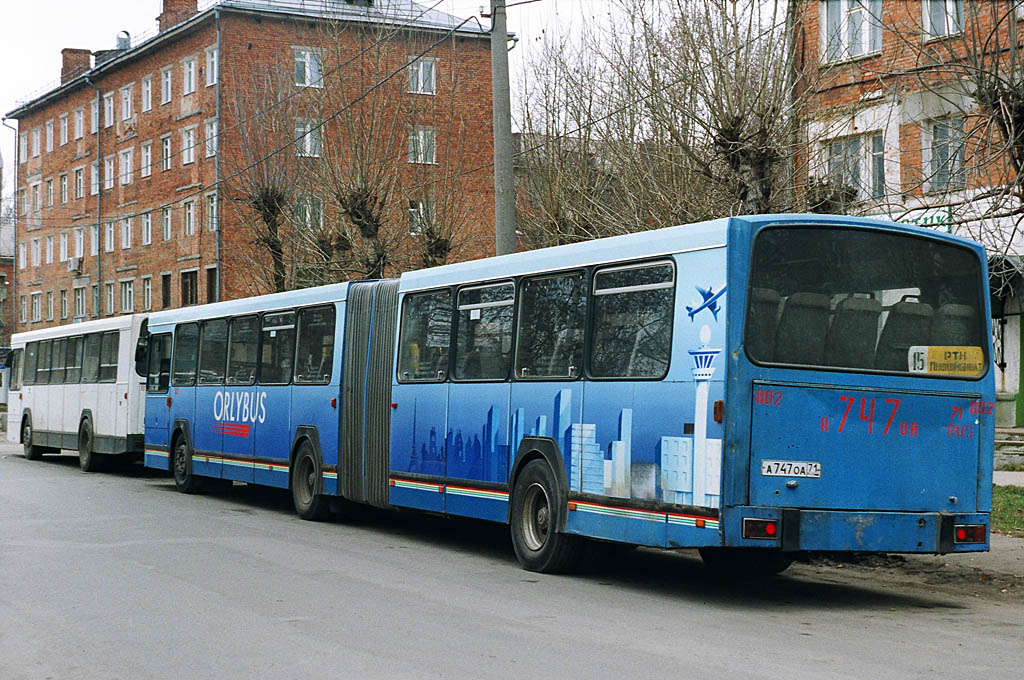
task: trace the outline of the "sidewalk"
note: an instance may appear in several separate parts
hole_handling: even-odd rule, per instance
[[[993,475],[993,481],[995,485],[1004,486],[1019,486],[1024,487],[1024,471],[995,471]]]

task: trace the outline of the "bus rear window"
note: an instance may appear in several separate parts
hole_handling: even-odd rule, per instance
[[[776,365],[966,377],[982,376],[988,365],[981,262],[970,249],[930,238],[868,229],[779,227],[764,229],[755,239],[744,337],[747,354],[753,362]]]

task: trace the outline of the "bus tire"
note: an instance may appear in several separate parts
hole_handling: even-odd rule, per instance
[[[93,451],[91,426],[86,420],[80,428],[78,440],[78,449],[80,469],[84,472],[97,472],[101,470],[106,459],[100,454]]]
[[[291,477],[291,488],[295,509],[299,517],[306,520],[321,521],[329,515],[330,507],[330,498],[318,493],[320,470],[313,446],[308,440],[303,440],[298,449],[293,462]]]
[[[33,444],[33,431],[31,418],[25,418],[23,422],[21,435],[24,449],[24,457],[28,460],[35,461],[41,458],[43,450],[40,446]]]
[[[204,485],[204,480],[192,473],[191,452],[185,436],[180,436],[175,443],[172,456],[172,469],[176,487],[181,493],[192,494],[199,493]]]
[[[700,548],[699,553],[706,568],[718,577],[737,578],[765,578],[781,573],[791,565],[795,558],[795,554],[772,549],[744,548]]]
[[[544,573],[564,573],[573,571],[579,563],[585,544],[582,537],[559,532],[563,509],[558,501],[560,496],[555,476],[546,461],[538,459],[526,464],[517,479],[512,496],[510,519],[512,543],[519,562],[526,570]]]

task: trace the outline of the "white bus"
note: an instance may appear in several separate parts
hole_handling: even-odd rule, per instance
[[[145,380],[137,371],[135,356],[139,337],[145,334],[145,315],[128,315],[20,333],[12,336],[12,351],[8,364],[11,369],[8,415],[8,441],[23,444],[26,459],[34,460],[44,453],[59,453],[62,449],[78,451],[81,469],[88,472],[99,469],[107,455],[132,453],[141,454],[143,450]]]

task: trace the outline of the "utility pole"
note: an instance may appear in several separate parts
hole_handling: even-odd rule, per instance
[[[513,254],[516,249],[515,192],[513,169],[513,158],[514,152],[511,125],[511,117],[506,0],[491,0],[491,38],[493,111],[495,214],[495,255]]]

